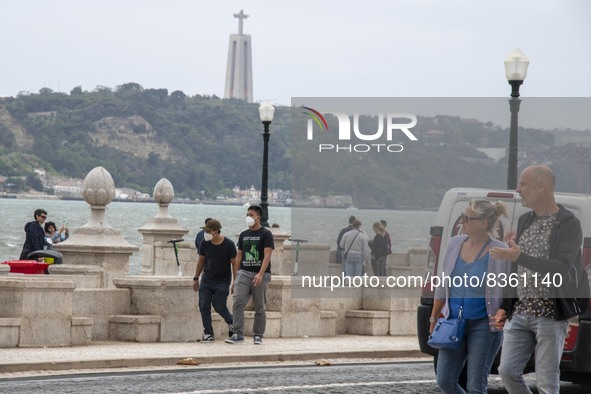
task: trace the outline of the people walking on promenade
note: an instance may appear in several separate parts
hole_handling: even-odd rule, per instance
[[[352,223],[356,218],[355,216],[351,215],[348,220],[349,225],[341,229],[338,235],[336,243],[337,243],[336,255],[335,256],[337,265],[338,264],[342,264],[343,262],[342,254],[344,252],[340,245],[340,243],[344,234],[351,230],[352,230]]]
[[[582,231],[580,222],[571,211],[556,203],[554,195],[556,180],[551,170],[545,166],[537,165],[528,167],[522,171],[517,188],[523,206],[533,210],[519,217],[515,238],[509,241],[509,249],[494,248],[489,252],[494,258],[512,261],[513,274],[526,278],[525,283],[518,281],[515,296],[505,300],[502,305],[503,313],[498,319],[500,324],[504,323],[504,339],[499,373],[509,393],[532,393],[523,378],[523,371],[531,355],[535,352],[536,385],[539,393],[559,393],[560,363],[569,319],[584,312],[573,295],[578,283],[588,295],[589,285],[586,272],[582,266],[581,259]],[[560,287],[540,286],[534,279],[536,274],[560,274],[564,284]]]
[[[383,219],[379,221],[381,222],[380,223],[384,228],[385,233],[387,241],[388,247],[388,254],[392,254],[392,249],[391,236],[389,232],[388,232],[386,228],[387,226],[387,221]]]
[[[340,242],[340,246],[344,250],[343,255],[343,261],[344,275],[350,277],[363,275],[363,266],[369,263],[371,256],[371,251],[369,247],[367,235],[360,229],[362,224],[360,220],[355,219],[352,223],[352,230],[345,233]]]
[[[262,213],[261,206],[253,205],[247,209],[246,224],[248,228],[239,235],[236,260],[241,264],[235,280],[233,300],[234,335],[224,342],[231,344],[244,342],[244,308],[252,296],[255,310],[253,329],[253,341],[255,345],[262,345],[266,326],[266,295],[268,286],[271,279],[271,257],[274,246],[273,236],[270,230],[261,226],[260,222]]]
[[[389,248],[388,247],[388,241],[385,229],[380,222],[375,222],[372,227],[375,234],[374,238],[370,241],[369,245],[372,255],[371,263],[374,276],[387,276],[386,263]]]
[[[233,335],[232,329],[233,317],[227,306],[227,298],[231,291],[231,283],[235,278],[238,267],[236,260],[237,251],[234,243],[221,234],[222,225],[218,220],[210,219],[203,228],[204,238],[199,249],[199,257],[193,281],[193,290],[199,293],[199,308],[201,315],[204,332],[202,342],[213,342],[215,338],[212,324],[211,307],[224,319],[228,326],[229,336]]]
[[[457,278],[464,281],[461,286],[450,286],[448,282],[436,289],[434,303],[430,320],[430,332],[434,331],[438,318],[442,312],[446,318],[457,318],[461,314],[466,321],[466,327],[458,349],[439,349],[436,372],[437,383],[444,393],[465,393],[457,381],[466,363],[468,368],[467,393],[486,393],[488,376],[495,357],[501,345],[502,333],[499,328],[491,324],[499,312],[499,308],[503,300],[503,287],[486,282],[483,286],[471,286],[473,277],[479,278],[491,274],[497,276],[510,272],[510,262],[493,258],[489,251],[490,247],[507,248],[506,244],[490,237],[490,233],[500,217],[507,215],[507,208],[502,202],[492,203],[487,200],[472,199],[461,215],[462,234],[450,239],[443,262],[443,272],[452,278],[451,283],[458,283]]]
[[[203,242],[205,232],[203,229],[203,227],[201,227],[201,229],[197,234],[195,240],[195,245],[198,252],[199,252],[200,247],[202,240]],[[212,218],[206,218],[204,222],[204,223],[206,226],[211,219],[212,221]]]

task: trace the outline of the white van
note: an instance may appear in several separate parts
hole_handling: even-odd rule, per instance
[[[464,210],[471,199],[485,199],[504,202],[508,209],[508,218],[502,218],[492,234],[495,238],[503,240],[507,234],[516,232],[519,217],[530,210],[521,206],[521,199],[516,191],[467,188],[454,188],[447,191],[443,198],[437,215],[435,224],[430,228],[430,240],[427,267],[431,277],[440,274],[441,266],[441,259],[444,255],[450,238],[461,233],[460,215]],[[587,355],[591,354],[591,304],[587,311],[577,319],[571,319],[565,343],[561,365],[561,380],[577,382],[591,382],[591,358]],[[556,202],[569,210],[580,220],[583,232],[583,262],[587,270],[591,263],[591,196],[587,195],[571,193],[555,193]],[[417,329],[421,352],[435,356],[434,360],[435,366],[437,361],[437,350],[427,345],[427,341],[429,334],[429,324],[433,303],[433,292],[429,283],[423,287],[417,317]],[[492,368],[495,374],[498,360]],[[533,370],[532,360],[530,360],[529,370]]]

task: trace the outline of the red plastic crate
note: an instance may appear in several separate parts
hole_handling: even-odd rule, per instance
[[[44,274],[49,264],[38,262],[34,260],[13,260],[9,261],[6,261],[2,264],[8,264],[10,267],[10,273],[36,274]]]

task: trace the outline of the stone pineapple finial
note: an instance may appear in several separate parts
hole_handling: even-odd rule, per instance
[[[173,186],[170,181],[165,178],[161,178],[157,183],[154,188],[153,197],[155,201],[159,204],[159,211],[156,217],[170,217],[168,210],[168,206],[174,198],[174,190]]]
[[[111,175],[105,168],[99,166],[90,171],[84,180],[82,193],[83,197],[88,204],[92,206],[102,206],[104,207],[112,201],[115,195],[115,185]]]
[[[107,223],[105,217],[105,208],[113,199],[115,195],[115,185],[111,175],[105,168],[99,166],[90,171],[86,177],[83,184],[82,196],[91,207],[91,214],[90,221],[83,227],[110,227]]]

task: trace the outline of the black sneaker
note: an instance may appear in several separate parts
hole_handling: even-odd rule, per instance
[[[256,335],[255,335],[253,339],[253,344],[256,345],[262,345],[263,343],[262,336]]]
[[[201,340],[201,342],[213,342],[215,339],[213,335],[209,334],[204,334]]]

